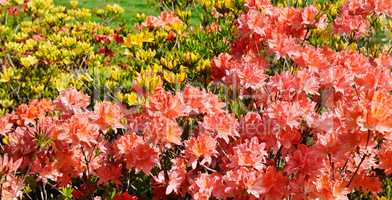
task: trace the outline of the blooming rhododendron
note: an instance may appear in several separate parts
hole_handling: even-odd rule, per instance
[[[186,165],[185,160],[181,159],[182,158],[178,158],[173,160],[173,166],[171,170],[169,172],[169,178],[168,185],[166,189],[166,194],[169,194],[173,192],[177,193],[181,192],[180,188],[186,178]]]
[[[16,173],[22,161],[22,158],[18,160],[14,161],[5,154],[0,159],[0,178],[1,176],[0,184],[1,188],[2,188],[0,192],[0,197],[6,199],[14,199],[20,196],[21,196],[21,191],[23,182],[17,176],[16,178]]]

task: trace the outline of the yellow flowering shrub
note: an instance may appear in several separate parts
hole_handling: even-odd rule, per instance
[[[239,8],[235,8],[231,1],[219,1],[210,6],[207,1],[201,2],[194,2],[188,5],[180,4],[161,14],[162,20],[168,20],[175,19],[175,22],[152,27],[146,24],[150,20],[158,17],[138,15],[138,23],[133,26],[125,26],[116,20],[125,10],[117,4],[109,4],[101,8],[88,9],[79,7],[78,0],[71,0],[68,7],[57,5],[52,1],[42,0],[21,1],[13,0],[0,5],[0,63],[1,67],[0,76],[0,114],[13,109],[17,105],[35,98],[54,97],[67,87],[74,87],[100,99],[115,99],[134,105],[137,99],[132,85],[139,84],[150,91],[161,84],[173,89],[183,86],[187,81],[194,80],[205,82],[210,65],[211,58],[218,53],[228,50],[233,26],[229,26],[235,19],[234,12],[238,12]],[[222,16],[215,18],[213,10],[222,12]],[[195,11],[198,5],[203,5],[201,10]],[[162,7],[169,8],[164,6],[168,2],[161,1]],[[224,17],[232,14],[231,21]]]

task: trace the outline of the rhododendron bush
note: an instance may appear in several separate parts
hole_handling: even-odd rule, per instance
[[[391,199],[392,152],[392,61],[390,37],[392,10],[391,1],[373,0],[349,0],[310,4],[298,0],[294,6],[278,1],[248,0],[246,1],[198,1],[194,3],[213,13],[210,18],[234,17],[231,50],[211,57],[211,68],[200,78],[188,71],[192,79],[182,81],[174,87],[168,78],[179,79],[161,71],[158,66],[139,70],[129,89],[134,96],[133,104],[125,104],[120,101],[98,100],[74,88],[63,89],[55,99],[33,99],[25,104],[21,104],[0,118],[1,153],[0,162],[0,199],[178,199],[324,199]],[[143,29],[159,29],[182,21],[172,12],[163,11],[159,17],[148,17],[136,27]],[[120,38],[96,34],[95,39],[103,43]],[[130,35],[123,42],[131,49],[137,39]],[[181,7],[182,1],[164,1],[163,4]],[[160,63],[169,68],[171,58],[163,56]],[[222,24],[211,23],[207,32],[219,29]],[[166,39],[173,41],[177,33],[169,31]]]

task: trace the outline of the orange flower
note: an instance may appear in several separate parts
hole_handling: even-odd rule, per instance
[[[7,116],[0,117],[0,135],[3,135],[11,131],[13,125],[12,124],[11,122],[10,124],[10,115],[5,115]]]
[[[202,125],[206,130],[214,132],[217,134],[217,138],[222,138],[227,143],[229,143],[229,137],[235,137],[239,136],[238,130],[239,126],[238,122],[234,116],[226,112],[219,112],[212,115],[206,115],[204,118],[203,125]]]
[[[46,99],[43,99],[39,100],[35,100],[31,101],[29,105],[23,104],[19,106],[16,110],[16,113],[19,117],[21,119],[20,124],[21,125],[25,122],[35,123],[34,122],[34,120],[38,118],[43,116],[46,113],[53,110],[52,102]]]
[[[155,116],[165,116],[165,117],[174,119],[182,115],[184,109],[184,105],[183,104],[178,97],[173,96],[171,93],[165,91],[163,88],[159,87],[155,91],[150,97],[148,106],[147,107],[150,115]]]
[[[142,138],[133,134],[128,134],[123,136],[116,141],[115,144],[118,150],[117,155],[119,158],[123,157],[125,161],[126,165],[128,169],[135,169],[136,172],[142,171],[146,174],[149,174],[152,168],[157,164],[159,164],[158,150],[148,144],[144,142]]]
[[[75,89],[71,88],[60,92],[59,96],[54,102],[61,111],[68,112],[72,113],[79,112],[83,109],[86,109],[87,107],[90,103],[90,97],[79,92]]]
[[[173,161],[172,160],[173,166],[169,172],[168,171],[169,180],[168,185],[166,189],[166,193],[167,195],[173,192],[178,193],[180,192],[180,188],[185,180],[186,178],[186,164],[185,160],[180,157],[176,157]]]
[[[103,130],[105,131],[109,128],[114,128],[114,129],[118,128],[122,128],[125,127],[121,124],[121,120],[123,117],[120,106],[112,103],[110,102],[104,101],[100,103],[97,103],[94,107],[94,114],[96,114],[92,116],[93,121]]]
[[[349,189],[346,188],[347,183],[344,181],[339,180],[335,179],[331,179],[331,176],[327,175],[324,175],[317,179],[316,185],[317,191],[315,195],[314,193],[314,198],[317,198],[321,200],[346,200],[347,198],[348,193],[350,193]]]
[[[382,133],[387,133],[392,131],[392,96],[386,91],[376,91],[368,94],[368,101],[365,105],[364,112],[362,116],[358,121],[359,125],[366,130],[378,131]]]
[[[257,137],[254,137],[249,140],[247,140],[242,144],[233,147],[234,155],[230,156],[230,158],[232,162],[233,167],[252,167],[258,171],[263,170],[265,166],[266,158],[268,154],[265,150],[265,144],[263,143],[259,143]]]
[[[284,199],[285,195],[287,195],[287,181],[288,183],[287,177],[285,177],[282,173],[277,171],[274,167],[270,166],[264,171],[266,172],[263,173],[259,173],[253,180],[253,178],[248,181],[247,186],[247,192],[257,198],[272,200],[279,200]]]
[[[222,109],[225,105],[225,103],[221,102],[218,98],[217,96],[210,92],[205,91],[195,87],[189,86],[187,86],[181,94],[185,105],[185,112],[189,114],[192,114],[192,112],[201,113],[214,113],[222,110]]]
[[[146,140],[160,146],[164,146],[169,147],[173,144],[180,145],[181,141],[182,130],[179,126],[176,121],[165,117],[153,117],[145,116],[138,119],[142,121],[137,122],[137,127],[139,131],[143,132],[144,136]],[[133,130],[136,131],[138,130]]]
[[[186,155],[190,160],[193,169],[195,169],[197,164],[198,159],[203,156],[203,160],[199,163],[203,165],[206,164],[211,164],[212,158],[212,157],[217,155],[218,153],[216,150],[216,140],[207,134],[203,133],[195,137],[194,137],[185,143],[186,151]]]

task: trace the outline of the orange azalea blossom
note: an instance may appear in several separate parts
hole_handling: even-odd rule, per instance
[[[181,144],[181,140],[182,130],[179,126],[174,120],[164,117],[144,117],[143,116],[144,122],[139,122],[143,125],[142,126],[140,130],[143,131],[146,140],[149,141],[154,144],[161,146],[169,147],[173,144],[179,145]]]
[[[257,198],[262,199],[276,200],[283,199],[287,192],[287,181],[288,183],[287,177],[285,177],[282,173],[277,171],[274,167],[270,166],[262,173],[260,173],[254,178],[250,179],[248,183],[247,192],[251,194]]]
[[[265,144],[263,143],[259,143],[258,138],[254,137],[249,140],[247,140],[243,143],[234,147],[233,146],[234,153],[235,154],[231,156],[232,160],[232,163],[233,167],[251,167],[259,171],[265,168],[264,164],[266,161],[267,153],[265,150]]]
[[[224,186],[223,185],[221,181],[222,181],[222,177],[217,174],[212,174],[202,173],[195,179],[194,183],[190,186],[190,190],[193,191],[193,199],[198,200],[208,200],[214,193],[214,196],[220,196],[216,194],[219,194],[222,189],[220,187]]]
[[[385,53],[382,53],[379,57],[375,59],[375,61],[380,67],[387,68],[387,69],[392,67],[392,56]]]
[[[314,193],[314,198],[318,198],[321,200],[333,200],[331,199],[340,200],[346,200],[348,199],[347,195],[349,191],[346,187],[347,183],[344,181],[331,179],[329,175],[324,175],[317,179],[317,186],[316,184],[317,191],[315,195]]]
[[[364,112],[362,116],[358,120],[359,125],[366,130],[377,131],[383,133],[387,133],[392,131],[392,96],[385,91],[376,91],[368,95],[369,100],[364,106]]]
[[[160,116],[160,115],[164,116],[168,118],[176,118],[182,115],[183,109],[184,111],[184,106],[181,100],[181,99],[176,96],[174,96],[170,93],[165,91],[163,88],[160,87],[155,90],[153,94],[149,96],[149,103],[147,106],[148,111],[150,111],[150,115],[155,116]]]
[[[389,140],[386,144],[382,146],[382,150],[378,153],[378,157],[380,162],[380,167],[384,169],[386,174],[391,175],[392,173],[392,161],[391,157],[392,155],[391,140]]]
[[[195,169],[198,161],[201,157],[203,158],[200,163],[202,165],[208,164],[209,165],[212,161],[212,157],[216,156],[218,153],[216,150],[216,140],[212,137],[205,133],[201,133],[200,135],[185,142],[186,152],[185,151],[186,156],[191,164],[192,168]]]
[[[95,114],[91,116],[93,120],[101,129],[106,130],[109,128],[115,128],[113,129],[119,128],[123,128],[123,126],[121,122],[122,117],[123,119],[123,114],[120,106],[106,101],[102,101],[104,102],[97,103],[94,107]]]
[[[202,127],[204,127],[207,131],[211,131],[216,133],[217,138],[221,138],[227,143],[229,143],[229,137],[235,137],[239,136],[238,130],[237,130],[239,126],[238,121],[231,114],[224,112],[220,112],[213,115],[206,115],[203,122]]]
[[[19,119],[17,123],[21,125],[21,124],[26,123],[33,123],[33,121],[41,116],[45,115],[45,113],[51,110],[52,110],[53,106],[52,107],[52,102],[46,99],[41,99],[43,100],[33,100],[29,105],[23,104],[18,107],[16,111],[16,115],[17,114]]]
[[[124,158],[127,168],[132,169],[134,168],[137,172],[142,171],[147,174],[149,174],[152,168],[159,163],[158,153],[157,149],[150,145],[144,142],[142,138],[133,134],[128,134],[118,139],[115,143],[117,147],[118,151],[117,156],[121,158]]]
[[[167,195],[173,192],[178,193],[182,192],[181,191],[180,189],[183,184],[185,180],[187,175],[186,166],[186,160],[180,157],[179,157],[177,158],[176,158],[172,161],[173,165],[173,166],[169,172],[168,174],[169,178],[168,185],[166,189],[166,193]]]
[[[351,188],[361,189],[363,191],[367,192],[371,192],[375,194],[382,191],[382,184],[379,178],[380,177],[374,176],[376,175],[367,174],[366,170],[364,170],[359,172],[353,177]]]
[[[56,139],[64,140],[68,140],[70,139],[73,140],[68,142],[72,142],[76,144],[81,143],[88,144],[86,145],[91,146],[98,143],[98,138],[99,134],[98,129],[96,126],[92,125],[89,118],[84,114],[77,114],[79,115],[74,115],[67,121],[69,121],[64,127],[65,131],[59,131],[64,133],[64,135],[62,135],[58,138]]]
[[[79,197],[97,194],[83,194],[87,185],[121,191],[126,188],[133,192],[133,181],[154,179],[145,188],[152,186],[153,198],[183,199],[189,197],[196,199],[323,199],[347,199],[349,193],[358,190],[375,194],[381,191],[381,176],[376,176],[376,172],[392,173],[391,152],[392,129],[391,116],[391,56],[382,48],[374,52],[367,52],[356,39],[373,33],[369,19],[391,14],[390,2],[380,0],[355,0],[345,1],[337,16],[328,24],[324,9],[318,10],[313,5],[302,8],[274,6],[269,0],[246,0],[244,11],[233,25],[237,27],[231,51],[216,56],[212,61],[210,77],[202,86],[228,90],[231,95],[227,105],[209,90],[187,85],[177,91],[166,91],[163,85],[151,94],[146,102],[137,109],[109,102],[92,102],[89,97],[73,89],[63,90],[55,100],[34,100],[27,104],[23,104],[7,115],[0,117],[1,151],[2,158],[0,168],[3,200],[19,197],[24,177],[40,183],[50,183],[57,187],[72,187]],[[341,35],[342,43],[347,38],[354,44],[359,44],[358,49],[341,50],[339,41],[335,47],[320,47],[314,36],[329,32],[329,28]],[[149,17],[139,27],[152,29],[183,22],[172,12],[164,12],[158,17]],[[95,35],[91,35],[102,44],[115,40],[119,46],[124,40],[118,35]],[[137,198],[125,192],[115,196],[120,199]],[[236,100],[241,101],[240,113],[231,105]],[[147,98],[147,92],[135,85],[134,90]],[[180,35],[169,33],[166,40],[173,40]],[[32,38],[45,41],[45,36],[36,36]],[[104,53],[110,53],[109,47],[103,47]],[[213,10],[214,14],[221,15],[220,10]],[[95,184],[87,183],[93,179]]]
[[[11,131],[13,125],[14,124],[10,123],[10,118],[9,120],[10,115],[6,115],[5,117],[0,118],[0,135],[4,135],[9,132]]]
[[[87,107],[90,103],[90,97],[79,92],[75,89],[71,88],[60,92],[60,96],[55,100],[55,104],[60,107],[61,110],[73,113],[76,112],[80,112],[82,108],[83,109],[86,109]]]
[[[188,114],[197,113],[204,113],[208,114],[211,113],[215,113],[221,111],[225,105],[225,103],[221,102],[218,98],[217,96],[210,92],[207,92],[198,88],[190,86],[187,86],[182,93],[182,98],[185,105],[185,109],[184,112]]]

